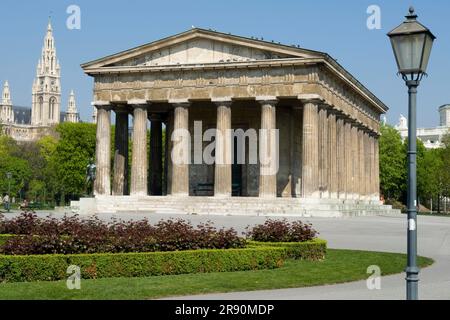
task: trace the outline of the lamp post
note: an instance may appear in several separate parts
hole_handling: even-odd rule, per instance
[[[433,43],[436,38],[429,29],[419,23],[413,7],[411,7],[405,21],[395,29],[388,33],[397,63],[399,71],[408,88],[409,100],[408,127],[408,181],[407,198],[408,217],[407,246],[407,269],[406,267],[407,297],[408,300],[418,300],[418,294],[419,269],[417,265],[417,181],[416,177],[417,165],[417,147],[416,116],[417,89],[426,71]]]

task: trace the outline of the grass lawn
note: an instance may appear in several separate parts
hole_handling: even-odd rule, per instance
[[[16,283],[0,284],[0,299],[55,299],[59,300],[80,299],[98,300],[135,299],[141,300],[146,299],[197,294],[288,288],[334,284],[366,279],[370,276],[366,272],[368,265],[379,265],[384,275],[394,274],[403,272],[406,264],[406,255],[397,254],[342,250],[328,250],[326,261],[319,262],[299,261],[289,260],[281,269],[269,270],[186,275],[168,276],[159,276],[144,278],[120,278],[89,280],[81,280],[81,290],[67,290],[66,281],[29,283]],[[420,257],[418,262],[422,268],[432,264],[434,260]]]

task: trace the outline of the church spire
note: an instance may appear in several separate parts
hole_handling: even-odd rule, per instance
[[[51,16],[49,16],[48,25],[47,30],[48,32],[52,32],[53,31],[51,21]]]
[[[77,109],[74,91],[72,89],[69,98],[68,106],[65,119],[66,122],[77,123],[79,122],[78,110]]]
[[[2,105],[8,105],[8,106],[12,104],[11,101],[11,97],[9,85],[8,81],[5,81],[3,88],[2,97]]]
[[[37,66],[37,73],[33,85],[32,120],[32,125],[42,125],[44,126],[56,124],[60,122],[60,101],[61,95],[60,72],[61,72],[59,62],[57,58],[55,42],[51,20],[49,17],[46,33],[44,39],[41,56]]]
[[[5,81],[3,88],[2,95],[2,100],[1,98],[2,103],[0,105],[0,123],[13,123],[14,121],[14,113],[12,105],[10,90],[8,81]]]

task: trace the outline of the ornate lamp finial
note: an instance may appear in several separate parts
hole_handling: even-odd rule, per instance
[[[412,6],[411,5],[409,9],[409,13],[406,17],[408,21],[412,21],[417,19],[418,15],[415,12],[415,8]]]

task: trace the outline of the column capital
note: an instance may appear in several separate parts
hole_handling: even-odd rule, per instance
[[[168,102],[173,105],[177,107],[183,107],[187,108],[190,107],[191,103],[188,99],[170,99]]]
[[[329,113],[333,113],[333,109],[331,105],[327,104],[322,102],[318,104],[319,110],[325,110]]]
[[[231,97],[226,97],[222,98],[215,98],[211,99],[212,103],[219,107],[222,106],[230,107],[231,106],[233,102]]]
[[[107,101],[95,101],[91,103],[92,106],[98,109],[108,110],[108,111],[112,109],[112,105],[111,102]]]
[[[325,102],[325,99],[321,96],[317,94],[302,94],[298,96],[298,98],[303,104],[307,103],[311,103],[322,104]]]
[[[133,107],[142,108],[144,106],[148,106],[150,104],[147,100],[141,99],[132,99],[127,101],[127,104]]]
[[[276,96],[258,96],[254,99],[262,105],[268,104],[273,106],[277,104],[279,101]]]

